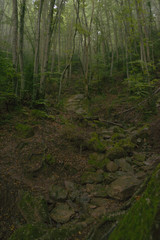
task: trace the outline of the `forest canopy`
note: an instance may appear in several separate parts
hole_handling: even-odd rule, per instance
[[[76,87],[74,77],[79,78],[78,83],[87,97],[93,86],[98,89],[105,83],[119,79],[125,79],[125,82],[130,90],[136,92],[136,95],[145,95],[152,88],[156,81],[157,77],[156,73],[159,68],[159,53],[160,43],[159,39],[160,29],[160,4],[159,0],[83,0],[11,0],[0,0],[0,40],[1,44],[0,51],[1,75],[0,84],[1,90],[9,91],[24,99],[34,100],[43,99],[46,95],[51,94],[57,99],[59,99],[63,90],[68,86]]]

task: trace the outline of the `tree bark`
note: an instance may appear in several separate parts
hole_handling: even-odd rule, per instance
[[[41,0],[40,3],[38,14],[37,23],[36,41],[35,51],[34,62],[34,68],[33,85],[33,100],[37,99],[38,97],[38,81],[39,65],[39,56],[40,40],[40,29],[41,21],[41,17],[43,6],[44,0]]]
[[[12,44],[12,58],[13,66],[15,70],[16,74],[17,73],[18,63],[18,11],[17,0],[12,0],[13,8],[13,30],[12,35],[13,33]],[[18,93],[18,80],[16,76],[15,75],[14,84],[14,91],[17,96]]]

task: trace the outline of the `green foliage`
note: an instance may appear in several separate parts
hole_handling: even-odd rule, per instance
[[[18,123],[15,127],[19,136],[24,138],[28,138],[33,136],[34,134],[34,132],[33,127],[29,126],[30,125]]]
[[[11,58],[7,57],[5,52],[0,52],[0,87],[1,91],[6,92],[12,92],[14,88],[14,85],[13,80],[15,76],[15,72],[13,67],[12,65]]]
[[[89,149],[94,150],[96,152],[105,152],[106,149],[104,145],[100,140],[98,134],[94,132],[93,134],[92,132],[92,136],[88,142],[88,145]]]

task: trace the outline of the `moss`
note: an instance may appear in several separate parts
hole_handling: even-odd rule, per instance
[[[51,154],[47,154],[45,159],[47,164],[51,166],[54,166],[56,164],[56,160]]]
[[[101,158],[97,155],[99,154],[93,154],[95,153],[91,154],[90,154],[88,162],[88,164],[96,169],[103,169],[105,166],[109,161],[109,159],[107,158]]]
[[[42,224],[37,224],[35,225],[31,224],[27,224],[23,226],[22,227],[15,231],[9,239],[10,240],[33,240],[38,239],[42,236],[47,232],[46,226]]]
[[[136,202],[131,208],[128,213],[124,216],[120,222],[119,226],[115,229],[109,238],[109,240],[142,240],[148,240],[153,239],[152,236],[152,229],[155,224],[156,216],[157,213],[159,209],[160,201],[160,165],[158,165],[158,166],[147,186],[147,187],[143,195]]]
[[[125,150],[121,147],[117,145],[113,146],[115,147],[110,148],[107,152],[107,157],[111,160],[118,159],[125,156],[126,154]]]
[[[125,135],[121,133],[114,133],[111,138],[113,141],[121,139],[125,137]]]
[[[134,143],[133,144],[129,138],[125,139],[122,139],[118,141],[115,145],[115,147],[119,147],[123,148],[126,152],[130,152],[133,151],[136,145]]]
[[[33,127],[30,126],[26,124],[20,124],[20,123],[15,126],[15,127],[19,136],[24,138],[28,138],[33,136],[34,134],[34,132]]]
[[[144,162],[146,158],[146,155],[143,153],[134,153],[133,158],[134,165],[135,164],[138,166],[143,166]]]
[[[33,196],[28,192],[21,192],[20,200],[19,201],[18,205],[21,213],[24,218],[28,223],[32,223],[39,222],[44,223],[48,221],[49,219],[48,211],[47,206],[45,200],[41,197],[37,197],[37,198]]]
[[[91,138],[88,142],[88,146],[90,150],[92,150],[96,152],[105,152],[105,146],[104,145],[100,140],[97,134],[98,133],[93,133]]]

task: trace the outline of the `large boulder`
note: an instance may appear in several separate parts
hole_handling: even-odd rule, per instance
[[[149,182],[144,193],[142,195],[134,204],[129,211],[121,220],[119,224],[111,234],[109,238],[109,240],[124,240],[122,239],[129,240],[151,240],[149,239],[159,240],[160,234],[160,165],[158,165]]]
[[[107,190],[108,195],[112,198],[119,200],[126,200],[130,197],[131,197],[134,192],[136,188],[140,183],[140,182],[137,178],[133,176],[128,176],[129,175],[125,176],[121,176],[114,181],[110,184]]]

